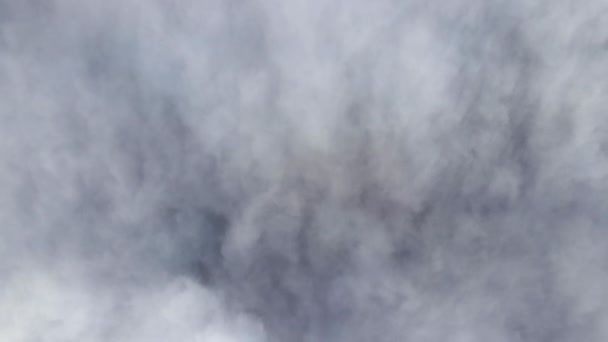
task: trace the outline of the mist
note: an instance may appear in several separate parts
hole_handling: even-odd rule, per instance
[[[497,342],[608,341],[608,202],[608,120],[608,35],[608,2],[472,0],[438,1],[289,0],[0,0],[0,341],[94,341],[316,342],[326,341]]]

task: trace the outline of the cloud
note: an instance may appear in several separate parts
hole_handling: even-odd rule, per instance
[[[603,341],[607,337],[604,258],[608,245],[603,237],[607,164],[604,113],[606,26],[600,16],[606,9],[600,0],[573,7],[566,2],[485,1],[463,0],[435,4],[422,1],[139,1],[0,1],[0,308],[0,339],[11,341],[446,341]]]

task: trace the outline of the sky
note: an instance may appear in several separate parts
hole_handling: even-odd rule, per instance
[[[608,105],[608,1],[489,0],[327,0],[0,0],[0,341],[63,341],[348,342],[552,342],[608,340],[608,143],[606,112]]]

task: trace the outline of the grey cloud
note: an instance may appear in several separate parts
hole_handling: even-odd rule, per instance
[[[14,341],[596,341],[608,338],[608,277],[604,263],[608,245],[604,235],[607,162],[604,111],[606,41],[608,28],[601,16],[607,9],[601,0],[574,6],[565,1],[453,1],[446,3],[418,1],[258,1],[254,0],[154,1],[0,0],[0,340]]]

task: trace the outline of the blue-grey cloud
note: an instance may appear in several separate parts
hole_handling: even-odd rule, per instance
[[[486,341],[604,341],[608,336],[608,278],[605,265],[608,243],[604,235],[608,165],[604,117],[608,28],[602,15],[608,8],[601,0],[574,6],[566,1],[493,1],[460,0],[446,3],[418,1],[259,1],[255,0],[153,1],[0,0],[0,339],[10,341]]]

